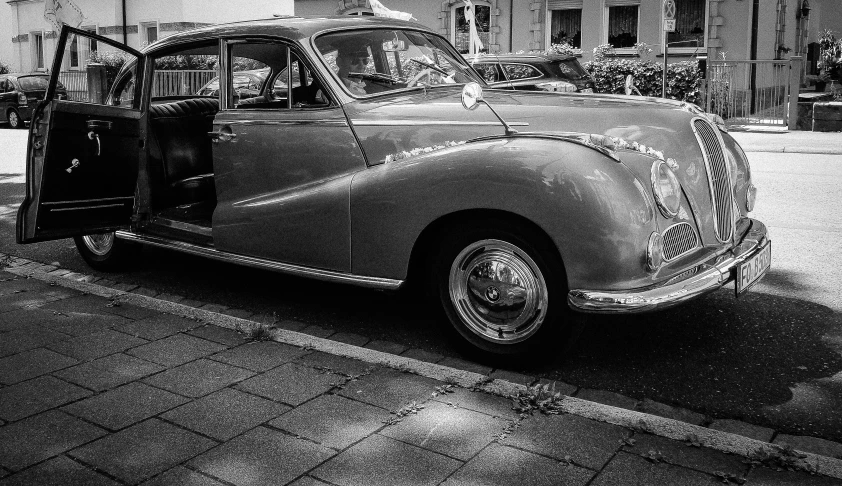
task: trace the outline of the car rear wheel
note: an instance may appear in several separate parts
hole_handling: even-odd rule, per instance
[[[23,128],[24,124],[17,111],[13,109],[10,109],[7,115],[8,122],[11,128]]]
[[[541,234],[523,225],[498,222],[486,225],[481,223],[443,232],[445,237],[429,266],[431,290],[437,297],[447,319],[454,330],[477,350],[488,356],[520,357],[545,350],[550,347],[561,349],[568,326],[569,309],[566,304],[566,288],[563,267],[555,251]]]
[[[118,239],[113,231],[106,233],[78,236],[74,237],[75,244],[82,257],[92,268],[103,271],[114,271],[126,268],[134,259],[140,251],[140,245]]]

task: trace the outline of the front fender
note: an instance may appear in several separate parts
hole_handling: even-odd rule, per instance
[[[398,279],[406,278],[411,253],[421,231],[440,218],[461,211],[479,209],[503,211],[526,218],[541,228],[554,241],[563,260],[570,287],[614,289],[645,285],[653,281],[645,269],[645,251],[649,235],[656,227],[654,203],[649,192],[624,165],[591,148],[568,141],[519,137],[515,136],[471,142],[371,167],[353,178],[351,190],[352,273]]]

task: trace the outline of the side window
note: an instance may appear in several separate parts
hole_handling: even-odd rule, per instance
[[[6,79],[0,79],[0,92],[4,92],[8,91],[7,87],[7,83]]]
[[[542,73],[533,66],[522,64],[503,64],[503,68],[505,71],[508,78],[512,81],[534,78],[538,78],[542,76]]]
[[[274,43],[238,43],[231,46],[232,61],[231,88],[229,95],[229,106],[238,109],[293,109],[324,107],[330,105],[319,83],[311,75],[309,70],[299,56],[285,45]]]
[[[491,83],[497,82],[501,80],[496,64],[490,63],[476,63],[471,66],[483,77],[486,82]]]
[[[133,54],[124,50],[119,46],[100,42],[96,53],[88,53],[89,59],[80,57],[79,46],[87,46],[97,42],[82,34],[70,33],[67,39],[62,57],[61,65],[68,66],[75,62],[82,67],[89,61],[98,63],[85,69],[74,71],[61,71],[58,75],[57,88],[65,87],[68,101],[98,104],[107,104],[132,109],[138,109],[133,94],[138,58]]]
[[[115,83],[115,85],[109,100],[108,104],[115,106],[131,107],[134,106],[135,91],[136,87],[135,83],[137,66],[135,62],[131,65],[126,67],[119,75]]]
[[[219,85],[218,72],[219,61],[218,50],[218,45],[210,43],[202,46],[191,46],[184,50],[171,53],[154,59],[154,67],[152,89],[152,101],[167,99],[175,99],[199,96],[218,96]]]

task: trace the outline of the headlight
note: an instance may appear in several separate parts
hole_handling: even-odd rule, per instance
[[[656,160],[653,164],[651,171],[651,179],[654,196],[659,209],[665,217],[670,218],[677,216],[681,199],[681,187],[675,175],[665,162],[661,160]]]
[[[28,100],[25,93],[19,93],[18,96],[18,103],[20,106],[24,106],[28,104]]]
[[[659,269],[663,262],[663,239],[659,232],[653,232],[650,236],[648,241],[646,258],[647,266],[650,271],[655,271]]]
[[[752,212],[754,208],[756,199],[757,191],[756,187],[753,184],[749,183],[746,192],[746,208],[747,212]]]
[[[564,81],[554,81],[550,82],[539,83],[535,85],[539,90],[557,92],[575,92],[577,89],[575,85],[571,83]]]

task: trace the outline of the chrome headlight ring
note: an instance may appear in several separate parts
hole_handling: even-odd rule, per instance
[[[672,218],[677,215],[680,207],[681,199],[681,187],[679,181],[670,167],[662,160],[656,160],[653,164],[651,170],[651,181],[654,198],[661,213],[668,218]]]
[[[663,237],[658,231],[651,233],[647,244],[646,261],[648,270],[652,272],[657,271],[663,263]]]

